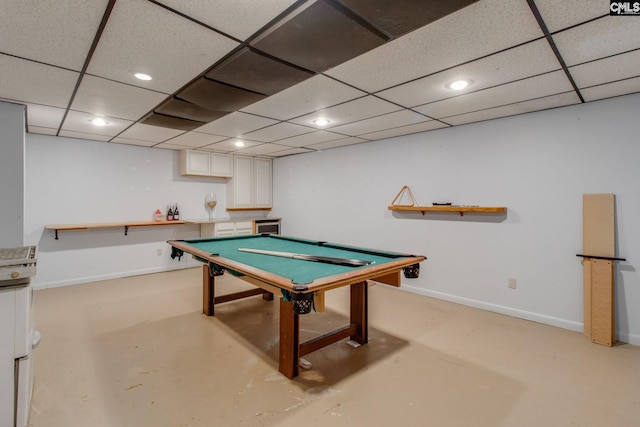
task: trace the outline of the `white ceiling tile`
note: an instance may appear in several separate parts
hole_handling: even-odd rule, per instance
[[[290,149],[290,147],[277,144],[265,143],[237,151],[237,154],[256,156],[268,155]]]
[[[403,108],[399,106],[373,96],[367,96],[332,107],[325,108],[311,114],[300,117],[290,120],[290,122],[319,128],[321,127],[312,122],[320,117],[330,120],[329,125],[321,128],[331,129],[336,126],[364,119],[381,115],[400,110]]]
[[[296,147],[302,147],[338,139],[344,139],[346,136],[326,131],[315,131],[313,132],[285,139],[278,140],[278,144]]]
[[[586,102],[607,98],[628,94],[640,92],[640,77],[629,79],[602,85],[592,87],[580,90]]]
[[[205,146],[227,139],[227,137],[195,132],[186,132],[168,141],[168,143],[175,145],[186,147],[200,147]]]
[[[577,85],[581,88],[600,84],[616,80],[620,80],[633,77],[640,76],[640,49],[624,54],[618,55],[604,59],[590,62],[580,65],[572,67],[569,70]]]
[[[136,120],[150,111],[167,97],[160,93],[88,75],[85,75],[79,87],[71,107],[74,110],[95,114],[131,120]]]
[[[640,92],[640,18],[608,16],[608,3],[589,0],[481,0],[369,52],[253,104],[189,132],[136,124],[158,105],[247,40],[287,10],[322,0],[122,0],[118,1],[98,0],[5,0],[0,2],[0,100],[27,105],[27,132],[54,135],[69,108],[61,134],[77,138],[133,144],[174,150],[189,147],[219,152],[261,155],[277,157],[319,148],[326,148],[396,136],[434,128],[553,108],[578,102],[575,92],[562,72],[528,4],[537,6],[586,101]],[[83,66],[108,4],[114,5],[73,105],[69,105]],[[462,76],[474,81],[465,91],[454,93],[443,88],[447,83]],[[111,125],[100,129],[88,123],[94,114],[104,115]],[[309,123],[319,114],[330,115],[331,125],[321,128]],[[132,79],[133,71],[145,71],[155,78],[147,82]],[[245,149],[232,145],[240,134],[261,140],[246,139]],[[402,105],[416,110],[399,111]]]
[[[597,20],[553,35],[554,41],[561,55],[569,67],[581,63],[640,48],[640,20],[632,16],[607,16]]]
[[[279,14],[295,3],[295,0],[272,0],[266,1],[244,0],[234,0],[232,8],[227,0],[191,0],[187,1],[181,0],[161,0],[162,3],[182,13],[221,31],[239,39],[244,40],[257,31]]]
[[[322,75],[317,75],[274,95],[242,109],[242,111],[281,120],[287,120],[350,100],[364,96],[364,92],[341,83]]]
[[[77,71],[81,71],[109,0],[76,0],[54,1],[30,0],[2,0],[0,12],[0,51],[28,59],[58,66]]]
[[[84,139],[94,141],[101,141],[105,142],[110,141],[111,137],[107,135],[100,135],[92,133],[77,132],[73,131],[65,130],[61,130],[59,134],[60,137],[67,137],[80,139]]]
[[[13,57],[6,55],[0,54],[0,94],[2,98],[25,102],[66,108],[70,99],[71,94],[79,77],[79,73]]]
[[[486,57],[482,59],[377,93],[377,95],[409,108],[419,105],[444,99],[493,86],[547,72],[560,69],[560,65],[548,43],[544,38],[515,48]],[[447,88],[446,85],[457,80],[471,80],[471,84],[465,89],[461,91],[455,91]]]
[[[449,117],[445,120],[453,125],[459,125],[487,120],[515,115],[548,109],[570,105],[579,104],[580,100],[575,92],[564,93],[536,99],[489,109]]]
[[[363,138],[366,138],[372,140],[376,140],[423,132],[429,131],[446,127],[449,125],[435,120],[430,120],[432,121],[405,126],[383,130],[376,132],[359,135]]]
[[[333,128],[332,131],[341,133],[352,136],[358,136],[369,133],[381,131],[386,129],[410,125],[432,120],[420,114],[407,110],[400,111],[377,117]]]
[[[92,124],[91,121],[97,117],[96,115],[70,110],[67,115],[61,130],[98,136],[107,136],[112,137],[118,134],[134,123],[131,121],[108,117],[103,117],[108,123],[108,125],[100,127]]]
[[[609,3],[604,1],[582,0],[535,0],[535,3],[548,29],[552,33],[574,25],[580,24],[589,20],[609,14]]]
[[[212,122],[197,128],[195,131],[230,137],[234,137],[246,133],[278,123],[278,121],[276,120],[244,113],[240,112],[234,112]]]
[[[563,71],[554,72],[475,92],[416,107],[415,110],[434,118],[442,118],[450,116],[499,106],[511,103],[519,102],[543,96],[572,91],[572,86]]]
[[[356,137],[347,137],[336,140],[320,143],[308,146],[306,147],[315,150],[321,150],[341,147],[366,142],[368,142],[368,140]]]
[[[213,153],[226,154],[233,154],[227,150],[221,150],[213,149],[205,147],[200,147],[196,150],[200,151],[204,151]],[[169,145],[171,145],[167,143],[162,143],[157,146],[163,145],[161,146]],[[184,147],[180,148],[183,149],[184,149]]]
[[[147,147],[151,147],[157,145],[157,143],[156,142],[140,140],[124,138],[117,138],[112,141],[112,142],[121,144],[130,145],[142,146]]]
[[[268,142],[272,142],[283,139],[312,132],[315,130],[307,127],[285,122],[282,122],[241,136],[240,137],[256,141]]]
[[[168,143],[164,142],[166,143],[160,143],[153,145],[153,148],[157,148],[173,150],[179,151],[182,150],[189,148],[181,145],[177,145]]]
[[[312,152],[316,150],[312,150],[304,148],[289,148],[284,150],[271,153],[272,156],[280,157],[298,154],[302,154]]]
[[[371,92],[376,92],[410,80],[425,76],[543,36],[542,32],[525,0],[510,1],[507,7],[503,0],[482,0],[445,17],[332,69],[325,73],[339,80]]]
[[[50,128],[34,126],[28,126],[27,132],[33,134],[39,134],[55,136],[57,135],[57,128]]]
[[[231,138],[226,140],[201,147],[203,149],[210,150],[227,152],[231,152],[245,149],[251,147],[257,146],[263,144],[263,142],[246,140],[246,139]],[[241,142],[245,145],[239,147],[235,144],[238,142]]]
[[[183,133],[185,131],[149,125],[137,123],[118,135],[118,138],[113,139],[117,143],[119,138],[132,139],[157,143],[166,141]]]
[[[64,117],[65,109],[32,104],[27,104],[27,117],[29,126],[41,127],[58,129]]]
[[[238,45],[238,43],[146,0],[117,1],[88,68],[87,73],[126,83],[140,86],[169,94],[176,91]],[[152,76],[154,80],[142,82],[133,77],[134,72],[142,72]]]

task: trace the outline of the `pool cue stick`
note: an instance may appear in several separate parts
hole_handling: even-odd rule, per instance
[[[340,258],[320,256],[304,254],[284,252],[273,251],[254,249],[242,248],[238,248],[238,251],[254,253],[288,258],[319,262],[327,263],[346,266],[363,266],[373,264],[374,261],[359,260],[353,259]]]

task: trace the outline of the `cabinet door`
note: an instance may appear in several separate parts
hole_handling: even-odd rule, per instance
[[[211,153],[211,175],[218,177],[233,177],[233,156],[229,155]]]
[[[253,157],[238,156],[234,156],[234,173],[232,187],[233,194],[232,207],[237,208],[249,208],[253,207]]]
[[[253,222],[251,221],[240,221],[235,223],[235,234],[238,235],[249,235],[253,233]]]
[[[211,174],[210,153],[201,151],[189,150],[184,150],[180,152],[180,173],[183,175],[191,175],[210,176]]]
[[[263,158],[254,158],[254,207],[272,207],[272,160]]]
[[[224,222],[220,223],[216,223],[215,226],[215,237],[225,237],[235,235],[235,223],[233,222]]]

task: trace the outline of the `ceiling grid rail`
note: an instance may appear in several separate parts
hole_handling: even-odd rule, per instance
[[[59,136],[61,130],[81,84],[100,39],[105,28],[117,0],[110,0],[106,8],[99,26],[81,70],[77,81],[73,90],[68,104],[55,136]]]
[[[526,0],[543,33],[561,66],[576,94],[580,98],[581,103],[585,103],[584,97],[582,95],[579,88],[569,70],[564,59],[560,53],[558,48],[542,17],[534,0]]]

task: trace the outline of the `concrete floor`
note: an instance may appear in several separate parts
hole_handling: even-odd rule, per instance
[[[37,326],[44,338],[35,352],[35,383],[29,427],[85,427],[308,426],[520,426],[640,426],[640,347],[620,343],[612,348],[593,344],[582,334],[411,294],[382,285],[370,286],[370,343],[354,349],[343,341],[306,356],[313,366],[292,381],[285,378],[277,370],[278,304],[256,297],[216,306],[216,318],[201,315],[201,269],[185,270],[36,291],[34,304]],[[327,293],[327,313],[305,315],[301,320],[303,339],[346,324],[348,293],[340,288]],[[228,275],[217,278],[219,284],[237,289],[239,280]]]

